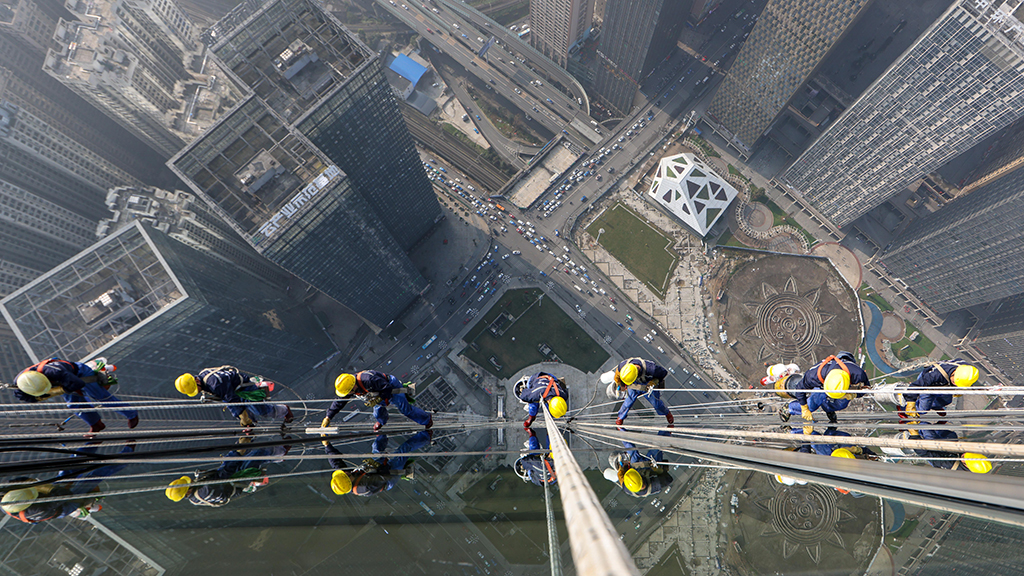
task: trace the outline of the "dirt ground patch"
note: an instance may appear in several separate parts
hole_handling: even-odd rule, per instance
[[[747,382],[756,383],[764,374],[764,363],[794,362],[804,369],[838,350],[856,350],[862,339],[856,296],[827,260],[795,256],[773,255],[743,251],[723,250],[722,261],[711,280],[714,293],[723,295],[714,305],[715,322],[724,328],[729,345],[725,349],[729,359]]]

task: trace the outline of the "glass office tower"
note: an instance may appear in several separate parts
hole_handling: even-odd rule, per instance
[[[228,364],[284,382],[302,375],[334,351],[309,311],[286,296],[283,287],[264,280],[260,275],[187,246],[137,221],[104,239],[0,301],[0,310],[33,361],[49,357],[77,360],[105,356],[117,365],[122,387],[134,393],[173,393],[172,382],[185,370]]]
[[[382,72],[379,58],[315,3],[304,0],[277,0],[270,2],[244,1],[205,35],[217,60],[251,91],[244,102],[168,163],[171,168],[265,256],[355,312],[378,329],[392,322],[428,285],[405,253],[443,214]]]

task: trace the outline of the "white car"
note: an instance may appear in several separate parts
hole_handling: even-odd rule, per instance
[[[505,260],[509,258],[510,254],[504,254],[506,255],[502,256],[502,260]]]
[[[614,312],[618,311],[617,310],[617,308],[613,305],[609,304],[610,309]]]
[[[521,251],[517,250],[515,250],[511,253],[514,255],[521,255]]]
[[[665,353],[664,349],[660,346],[657,347],[657,348],[660,353],[665,354]]]

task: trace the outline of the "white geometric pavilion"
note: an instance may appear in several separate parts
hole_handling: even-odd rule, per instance
[[[648,194],[652,198],[700,235],[704,237],[717,220],[723,216],[730,203],[739,193],[692,153],[684,153],[662,159]]]

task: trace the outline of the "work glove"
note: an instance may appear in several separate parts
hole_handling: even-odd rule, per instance
[[[257,422],[250,417],[247,411],[242,411],[239,417],[240,424],[244,427],[251,427],[255,426]]]
[[[802,429],[804,435],[810,435],[814,432],[814,427],[812,426],[804,426]]]
[[[919,418],[919,414],[916,410],[916,402],[912,401],[907,403],[904,412],[908,418],[915,419]]]
[[[322,420],[321,424],[321,428],[326,428],[330,423],[330,418],[326,417]],[[328,441],[326,440],[322,440],[322,444],[326,446],[328,445]],[[321,433],[321,437],[326,436],[326,434]]]
[[[806,405],[801,405],[801,415],[804,420],[812,422],[815,420],[812,413]]]
[[[535,420],[535,416],[530,415],[532,416],[529,416],[525,419],[523,424],[524,428],[528,430],[534,421]]]
[[[847,448],[851,453],[856,454],[862,454],[863,452],[863,448],[858,446],[852,446]]]

